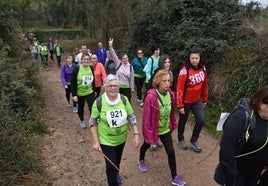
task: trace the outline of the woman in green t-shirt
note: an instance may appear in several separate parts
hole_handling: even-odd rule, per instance
[[[142,130],[144,141],[140,149],[140,154],[138,162],[139,168],[142,172],[146,172],[148,169],[146,165],[145,158],[146,152],[150,147],[150,145],[158,144],[158,137],[161,140],[165,148],[166,153],[168,157],[168,164],[170,169],[171,175],[171,185],[184,186],[186,183],[182,178],[177,172],[175,153],[172,137],[172,133],[177,127],[175,111],[175,97],[173,92],[170,88],[171,82],[171,77],[170,73],[166,70],[161,69],[155,75],[153,79],[153,88],[148,91],[144,101],[144,105],[142,126]]]
[[[105,91],[93,104],[91,117],[89,121],[90,130],[93,138],[93,148],[97,151],[101,151],[109,158],[105,159],[106,161],[106,174],[109,186],[116,186],[122,183],[122,178],[120,178],[118,173],[120,165],[121,159],[127,136],[129,125],[133,127],[134,135],[134,146],[137,148],[139,145],[139,135],[136,118],[132,107],[128,99],[124,96],[119,94],[119,84],[118,79],[114,74],[109,74],[104,81],[103,87]],[[114,164],[113,166],[109,161],[110,159]]]
[[[91,115],[91,111],[93,103],[95,99],[95,88],[94,69],[89,65],[90,63],[90,58],[89,54],[86,54],[82,56],[82,64],[73,70],[72,78],[71,83],[72,87],[71,88],[74,102],[78,102],[78,115],[80,119],[80,126],[85,129],[86,127],[84,120],[84,107],[85,101],[87,102],[90,113]]]

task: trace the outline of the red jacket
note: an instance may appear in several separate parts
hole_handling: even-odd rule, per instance
[[[179,109],[184,108],[184,103],[191,104],[195,103],[201,98],[204,104],[208,101],[208,83],[207,72],[205,67],[198,69],[189,68],[187,73],[187,71],[186,67],[183,67],[180,71],[177,82],[177,88],[176,92],[177,98],[177,106]]]
[[[102,63],[98,62],[97,61],[95,68],[91,63],[91,66],[93,66],[94,70],[95,86],[96,87],[101,87],[103,82],[106,77],[106,71]]]

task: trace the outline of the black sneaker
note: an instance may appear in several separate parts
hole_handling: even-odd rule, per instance
[[[195,151],[199,153],[203,150],[202,149],[198,144],[197,142],[191,142],[190,140],[190,144],[194,150]]]
[[[182,150],[187,150],[187,146],[184,141],[185,140],[180,140],[178,143],[179,148]]]

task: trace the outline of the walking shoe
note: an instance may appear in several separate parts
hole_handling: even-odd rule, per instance
[[[145,163],[145,160],[139,160],[138,163],[140,171],[145,172],[148,170],[148,169]]]
[[[195,151],[199,153],[203,150],[202,149],[198,144],[197,142],[191,142],[190,140],[190,143],[192,147],[194,150]]]
[[[78,113],[78,108],[76,107],[74,107],[73,110],[74,113]]]
[[[187,146],[184,141],[185,140],[180,140],[178,143],[179,149],[183,150],[187,150]]]
[[[118,185],[121,185],[123,183],[123,179],[122,178],[119,174],[118,172],[116,173]]]
[[[84,129],[86,128],[86,126],[84,122],[85,121],[81,121],[80,124],[81,128]]]
[[[68,102],[66,103],[67,107],[71,107],[71,105],[70,101],[66,101]]]
[[[157,148],[157,145],[153,144],[152,146],[151,144],[151,149],[154,150],[158,149]]]
[[[179,186],[183,186],[187,183],[178,175],[174,177],[171,181],[172,185]]]
[[[158,147],[161,147],[163,144],[159,138],[158,141]]]

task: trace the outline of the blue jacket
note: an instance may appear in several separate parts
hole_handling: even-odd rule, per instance
[[[73,63],[71,67],[68,67],[70,66],[66,63],[62,66],[61,71],[61,81],[63,86],[70,85],[71,83],[71,78],[74,68],[76,68],[76,65],[74,64]]]
[[[102,52],[99,48],[96,48],[95,53],[96,54],[98,58],[98,62],[101,62],[104,66],[105,60],[106,62],[107,53],[107,49],[103,47],[103,48]]]
[[[145,72],[143,70],[145,66],[147,63],[147,59],[148,58],[144,57],[139,61],[140,60],[136,57],[132,60],[131,65],[132,65],[134,70],[134,74],[146,75],[145,74]]]

